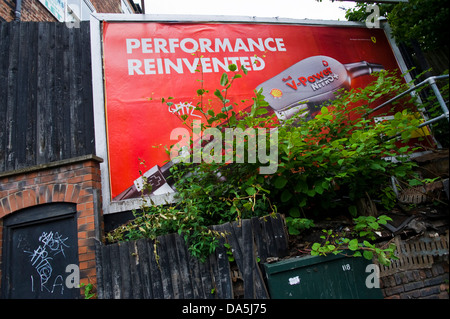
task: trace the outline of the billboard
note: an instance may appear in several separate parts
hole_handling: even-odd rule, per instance
[[[205,99],[211,108],[219,109],[222,105],[212,92],[218,88],[221,74],[228,71],[228,65],[235,64],[248,70],[248,74],[232,88],[228,97],[238,110],[251,106],[254,89],[260,89],[276,115],[281,119],[289,118],[306,105],[310,116],[314,116],[322,103],[334,96],[334,92],[341,88],[363,87],[372,81],[370,74],[381,69],[394,70],[399,68],[390,44],[383,30],[352,26],[341,26],[252,23],[136,22],[103,22],[102,42],[103,46],[105,109],[109,168],[110,200],[115,201],[139,196],[140,164],[143,160],[148,170],[146,174],[153,186],[154,194],[160,194],[174,191],[166,181],[169,157],[163,147],[177,142],[169,139],[172,129],[182,126],[180,115],[186,115],[188,123],[203,118],[195,108],[199,98],[196,92],[203,85],[210,93]],[[170,98],[173,104],[169,107],[160,100]]]
[[[42,5],[49,10],[54,17],[60,22],[63,22],[65,19],[65,13],[66,1],[60,0],[39,0]]]

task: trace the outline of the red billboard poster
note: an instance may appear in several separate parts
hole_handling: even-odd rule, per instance
[[[196,93],[202,83],[211,93],[210,107],[221,107],[220,101],[213,96],[214,89],[218,88],[222,73],[227,72],[230,64],[246,67],[248,73],[229,93],[230,102],[238,101],[241,109],[251,106],[254,89],[262,89],[267,102],[280,119],[288,118],[306,106],[312,116],[324,101],[331,99],[336,91],[341,88],[349,89],[368,85],[374,79],[369,76],[374,71],[399,69],[398,64],[383,30],[360,27],[327,26],[251,23],[180,23],[138,22],[103,22],[103,54],[108,152],[110,176],[111,200],[120,200],[139,196],[140,162],[144,161],[148,170],[145,174],[151,183],[155,194],[173,191],[166,181],[168,156],[163,146],[168,146],[177,142],[170,139],[171,130],[182,125],[179,115],[187,115],[188,121],[201,120],[201,116],[195,108],[199,98]],[[173,104],[169,107],[160,100],[172,97]]]

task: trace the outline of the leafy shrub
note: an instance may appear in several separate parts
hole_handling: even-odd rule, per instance
[[[392,259],[398,259],[394,253],[396,248],[395,244],[389,242],[383,247],[378,247],[367,240],[374,240],[375,236],[374,232],[380,228],[380,225],[386,224],[391,218],[385,215],[382,215],[377,218],[372,216],[361,216],[353,219],[356,224],[353,229],[353,234],[355,238],[350,237],[345,234],[338,233],[332,230],[321,230],[325,234],[320,237],[323,241],[323,243],[314,243],[311,247],[311,255],[315,256],[331,254],[337,254],[344,253],[354,257],[363,257],[370,260],[375,256],[382,265],[389,266]]]
[[[308,215],[326,214],[332,207],[351,207],[351,214],[356,215],[355,204],[360,198],[367,195],[377,197],[387,194],[382,202],[390,206],[393,199],[390,192],[386,190],[390,177],[408,178],[414,164],[406,159],[412,148],[406,144],[419,122],[418,118],[410,120],[414,110],[405,109],[396,113],[393,120],[377,122],[367,115],[374,105],[405,90],[406,86],[400,78],[388,72],[381,72],[374,76],[373,83],[364,88],[339,93],[336,99],[326,106],[312,119],[307,121],[302,114],[280,123],[272,113],[260,92],[256,92],[250,112],[234,112],[234,104],[226,97],[234,82],[246,74],[245,67],[239,70],[232,64],[230,70],[232,77],[225,72],[220,79],[220,88],[213,92],[222,105],[221,113],[214,112],[204,100],[209,92],[202,84],[196,94],[201,98],[196,108],[206,118],[201,128],[202,132],[209,127],[219,127],[224,141],[224,128],[261,128],[270,127],[278,129],[278,168],[275,174],[259,175],[259,167],[265,165],[258,160],[251,164],[246,160],[242,163],[226,163],[223,152],[219,161],[195,163],[191,161],[181,161],[171,168],[177,192],[177,202],[167,206],[154,206],[144,195],[142,206],[134,221],[117,229],[108,235],[109,240],[128,240],[146,237],[155,239],[160,235],[176,231],[185,238],[193,255],[203,259],[217,247],[219,236],[225,235],[210,230],[208,226],[255,216],[264,216],[279,211],[288,215],[287,223],[292,234],[312,225],[307,219]],[[245,151],[255,147],[247,136],[243,143]],[[233,145],[233,159],[236,159],[236,140],[227,146],[229,151]],[[413,101],[403,99],[397,103],[412,105]],[[171,104],[170,99],[164,99],[163,103]],[[180,116],[185,125],[187,117]],[[204,143],[201,150],[206,150]],[[386,160],[393,157],[397,160]],[[303,215],[306,219],[298,219]]]

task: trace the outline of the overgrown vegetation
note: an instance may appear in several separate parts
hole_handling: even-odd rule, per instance
[[[225,151],[217,155],[217,149],[209,147],[203,142],[201,150],[217,156],[220,160],[210,162],[192,163],[192,151],[187,161],[177,163],[171,169],[177,192],[177,203],[165,206],[154,206],[148,197],[142,196],[142,209],[134,212],[136,219],[106,235],[109,241],[135,240],[141,238],[155,239],[161,235],[175,232],[183,236],[188,244],[191,254],[203,260],[217,248],[221,234],[212,230],[208,226],[256,216],[264,216],[278,212],[285,214],[290,234],[296,234],[314,225],[313,219],[326,217],[330,210],[345,211],[353,217],[355,222],[353,237],[344,237],[325,229],[324,243],[314,243],[311,249],[311,254],[339,253],[344,247],[367,258],[376,255],[382,263],[388,263],[394,250],[392,245],[383,249],[376,248],[370,241],[375,230],[390,218],[386,216],[374,217],[358,216],[357,202],[368,197],[378,200],[388,211],[395,202],[390,185],[390,177],[394,175],[399,181],[418,180],[413,175],[414,163],[408,160],[408,156],[415,148],[407,143],[420,122],[416,116],[415,101],[409,96],[383,111],[395,117],[390,121],[374,121],[373,116],[367,115],[374,105],[407,89],[406,85],[398,75],[384,71],[374,75],[372,83],[366,87],[345,92],[341,91],[332,103],[321,108],[321,112],[308,122],[301,113],[281,124],[271,111],[260,92],[256,92],[250,112],[236,112],[235,107],[240,104],[229,99],[228,95],[236,81],[247,73],[245,68],[238,70],[235,65],[230,65],[230,72],[223,74],[220,80],[220,89],[211,91],[222,105],[221,112],[214,111],[206,101],[209,91],[202,82],[197,94],[200,98],[196,109],[204,115],[201,131],[217,126],[224,135],[224,128],[274,128],[278,130],[278,168],[275,174],[259,175],[259,167],[267,164],[259,161],[238,163],[236,155],[236,141],[224,147],[227,151],[233,150],[233,163],[224,163]],[[243,142],[244,150],[258,149],[258,144],[247,135]],[[188,117],[179,117],[188,126]],[[171,97],[162,101],[170,105]],[[396,112],[395,107],[400,107],[401,111]]]
[[[354,257],[363,257],[371,261],[375,255],[379,262],[384,265],[389,265],[391,259],[397,259],[394,253],[396,248],[395,244],[389,242],[383,247],[378,247],[368,240],[375,241],[375,231],[379,231],[381,225],[386,224],[391,218],[385,215],[378,216],[380,217],[368,216],[361,216],[354,218],[355,226],[351,232],[353,236],[351,237],[347,237],[348,232],[336,232],[332,230],[323,230],[324,235],[320,236],[324,243],[319,243],[317,242],[312,245],[310,251],[311,255],[326,255],[331,253],[335,255],[341,253],[347,254]]]

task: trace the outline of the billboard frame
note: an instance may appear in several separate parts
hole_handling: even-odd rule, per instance
[[[105,102],[106,104],[105,93],[103,50],[103,38],[102,22],[127,22],[188,23],[237,23],[260,24],[281,24],[307,26],[354,27],[367,28],[364,22],[325,20],[296,19],[273,17],[275,18],[243,16],[188,15],[116,14],[101,14],[93,13],[90,20],[91,36],[91,52],[94,122],[96,155],[104,160],[100,164],[101,174],[103,215],[129,211],[140,208],[142,198],[136,198],[117,201],[111,201],[111,195],[110,174],[108,152],[107,132]],[[391,34],[391,30],[386,19],[382,19],[380,26],[384,31],[389,42],[397,63],[402,73],[407,71],[406,64]],[[150,200],[158,206],[175,202],[174,192],[162,195],[151,195]],[[411,82],[408,74],[404,80]]]

